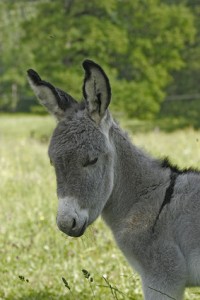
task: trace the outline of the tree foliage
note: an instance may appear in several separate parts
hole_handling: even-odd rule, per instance
[[[185,3],[192,13],[194,17],[194,21],[196,32],[195,38],[192,43],[186,45],[182,51],[182,55],[184,62],[184,67],[180,70],[173,70],[172,75],[174,80],[168,89],[168,94],[171,95],[171,94],[186,95],[190,96],[200,94],[200,86],[199,82],[200,74],[200,2],[197,0],[189,1],[191,0],[185,0]],[[179,0],[174,0],[178,5],[182,2]]]
[[[1,66],[0,70],[1,86],[0,93],[1,101],[11,104],[16,94],[17,99],[30,97],[25,76],[26,68],[35,68],[42,76],[80,99],[83,73],[80,64],[83,59],[88,58],[93,59],[103,66],[110,78],[113,89],[113,108],[126,113],[130,116],[145,117],[150,117],[157,112],[165,96],[167,87],[172,80],[172,74],[186,67],[189,59],[185,51],[195,44],[197,33],[197,25],[195,13],[191,8],[187,6],[187,2],[154,0],[101,0],[86,1],[74,0],[61,0],[53,1],[47,0],[1,2],[0,9],[1,18],[0,25],[3,33],[0,39],[0,60]],[[199,48],[194,47],[198,54]]]

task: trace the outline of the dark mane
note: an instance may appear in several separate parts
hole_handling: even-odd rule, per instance
[[[167,157],[162,160],[161,161],[161,167],[164,168],[170,168],[172,172],[179,174],[192,173],[196,173],[200,174],[200,170],[193,168],[189,168],[181,169],[176,165],[172,164]]]

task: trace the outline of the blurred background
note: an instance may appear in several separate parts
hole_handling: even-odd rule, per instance
[[[26,71],[29,67],[36,69],[43,78],[68,91],[74,96],[81,100],[81,91],[83,72],[80,63],[86,58],[93,59],[105,68],[112,84],[113,96],[112,109],[121,115],[129,118],[148,119],[171,117],[178,119],[180,127],[189,124],[199,127],[200,89],[200,0],[107,0],[98,1],[64,0],[51,1],[47,0],[0,1],[0,110],[6,112],[17,112],[44,113],[27,84]]]
[[[35,69],[43,79],[66,91],[78,100],[82,100],[82,83],[84,74],[81,64],[85,58],[93,59],[103,67],[109,77],[112,88],[111,111],[122,127],[127,130],[135,145],[143,148],[153,156],[159,158],[168,156],[173,163],[185,168],[192,167],[200,169],[200,40],[200,0],[45,0],[0,0],[0,212],[0,300],[83,300],[87,299],[104,300],[142,300],[142,295],[140,278],[132,270],[115,244],[111,232],[99,218],[93,225],[89,227],[83,237],[77,239],[64,236],[57,228],[56,223],[57,201],[54,169],[50,167],[47,151],[49,139],[55,126],[55,121],[38,102],[27,82],[26,71],[30,68]],[[200,288],[187,289],[184,300],[200,300]]]

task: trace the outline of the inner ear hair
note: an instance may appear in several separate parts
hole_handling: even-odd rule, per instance
[[[111,98],[111,90],[109,81],[107,76],[102,68],[97,64],[90,60],[85,60],[83,63],[83,67],[85,71],[85,76],[83,86],[83,94],[90,114],[93,119],[98,120],[96,119],[101,120],[105,113],[107,108],[108,108]]]

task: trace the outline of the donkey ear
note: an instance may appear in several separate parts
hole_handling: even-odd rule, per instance
[[[91,117],[98,123],[99,123],[105,114],[106,111],[109,105],[111,98],[111,90],[109,81],[107,76],[103,70],[99,65],[94,62],[90,60],[85,60],[83,63],[83,67],[85,71],[85,76],[83,86],[83,94],[86,101],[88,110]]]
[[[71,107],[77,103],[70,95],[59,89],[55,87],[51,84],[48,82],[42,80],[38,74],[34,70],[30,69],[27,71],[28,75],[28,80],[30,84],[31,87],[43,106],[45,106],[49,112],[55,116],[57,120],[61,120],[64,116],[67,109]]]

